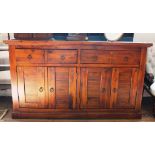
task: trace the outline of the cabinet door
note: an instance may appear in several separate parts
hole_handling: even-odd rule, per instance
[[[74,109],[76,106],[76,68],[70,67],[49,67],[48,70],[48,84],[49,100],[50,108],[55,109]]]
[[[109,108],[110,106],[110,96],[111,78],[111,69],[109,68],[82,68],[81,71],[81,103],[80,107],[83,108],[89,109],[90,108],[96,108],[94,109],[103,108]]]
[[[48,106],[48,104],[46,100],[45,91],[45,68],[41,67],[19,67],[17,68],[18,82],[18,87],[19,101],[20,107],[27,108],[47,108]]]
[[[111,108],[118,108],[123,109],[125,108],[130,109],[135,108],[135,102],[137,90],[138,74],[138,70],[135,68],[114,68],[113,70],[112,77],[112,81],[111,98]]]

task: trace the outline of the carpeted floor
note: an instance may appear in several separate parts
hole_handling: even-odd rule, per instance
[[[7,108],[8,110],[7,114],[4,116],[2,120],[0,120],[2,122],[155,122],[155,117],[153,115],[153,102],[155,102],[155,101],[151,100],[153,99],[145,93],[145,96],[143,97],[142,106],[142,119],[13,119],[11,118],[12,106],[12,101],[11,97],[0,97],[0,107],[3,108]]]

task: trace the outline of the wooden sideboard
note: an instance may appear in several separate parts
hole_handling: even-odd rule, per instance
[[[147,47],[153,46],[150,43],[134,43],[112,42],[61,41],[35,41],[13,40],[5,41],[5,43],[9,44],[12,88],[13,106],[13,118],[141,118],[141,105],[145,67],[146,55]]]

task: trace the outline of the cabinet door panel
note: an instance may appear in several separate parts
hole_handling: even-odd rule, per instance
[[[116,68],[114,69],[113,70],[112,77],[112,81],[111,98],[111,102],[112,108],[135,108],[135,102],[137,89],[138,75],[138,70],[135,68]]]
[[[50,108],[61,109],[74,109],[76,105],[76,68],[58,67],[49,67],[48,70],[48,80],[49,98]]]
[[[48,106],[48,104],[46,100],[45,91],[45,69],[42,67],[19,67],[17,68],[18,78],[18,87],[19,101],[20,107],[27,108],[47,108]]]
[[[109,68],[105,69],[101,68],[82,68],[81,71],[81,103],[80,107],[83,108],[97,108],[109,108],[110,106],[110,95],[111,77],[111,69]]]

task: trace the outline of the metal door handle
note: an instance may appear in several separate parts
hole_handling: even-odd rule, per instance
[[[26,57],[30,60],[32,59],[32,55],[30,54]]]
[[[53,93],[54,92],[54,88],[50,88],[50,92]]]
[[[103,94],[106,90],[105,88],[102,88],[102,89]]]
[[[43,87],[40,87],[39,90],[41,92],[43,92]]]

